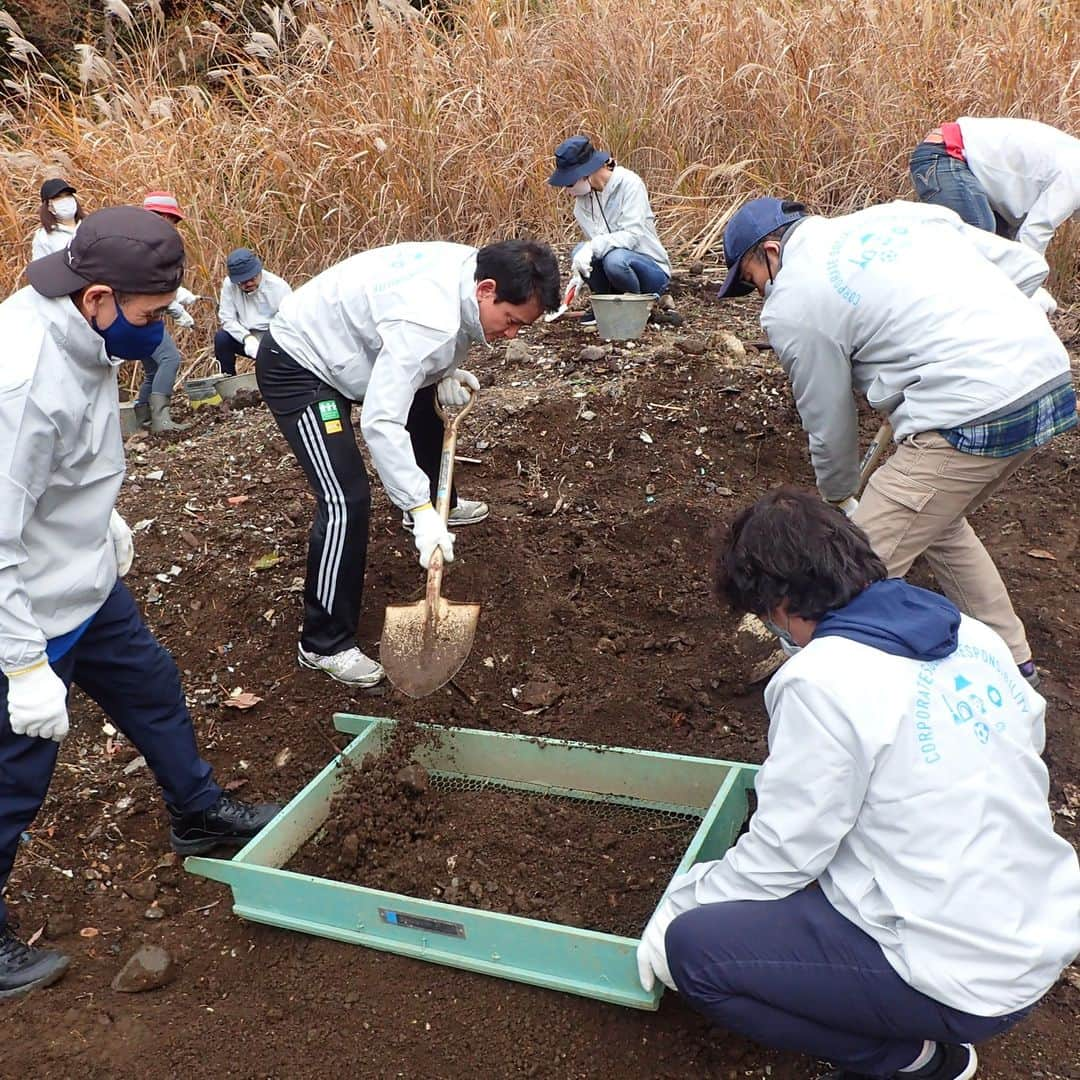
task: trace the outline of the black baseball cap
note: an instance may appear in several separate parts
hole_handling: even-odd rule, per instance
[[[59,195],[66,192],[76,193],[76,190],[72,185],[62,178],[52,178],[43,183],[40,190],[40,197],[43,202],[48,201],[55,198]]]
[[[182,281],[185,256],[183,241],[175,226],[152,212],[133,206],[104,208],[88,215],[82,222],[68,248],[31,262],[26,271],[31,285],[44,296],[54,298],[72,294],[92,284],[105,284],[121,292],[139,294],[160,294],[174,291]]]

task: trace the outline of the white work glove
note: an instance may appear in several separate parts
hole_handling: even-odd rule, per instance
[[[11,731],[16,734],[42,738],[61,742],[70,728],[66,705],[67,689],[64,683],[43,658],[33,666],[8,674],[8,707]]]
[[[445,407],[462,407],[469,402],[472,392],[478,391],[480,387],[479,382],[475,375],[463,369],[455,369],[437,383],[437,397],[439,404]]]
[[[444,562],[448,563],[453,561],[454,534],[449,532],[440,514],[430,504],[412,511],[414,541],[419,554],[419,562],[424,569],[428,568],[436,548],[441,549]]]
[[[123,518],[115,509],[111,512],[109,524],[109,534],[113,543],[119,576],[124,577],[131,567],[134,555],[133,538],[132,532]]]
[[[260,343],[260,339],[254,334],[249,334],[245,336],[243,345],[245,354],[252,359],[256,358]]]
[[[591,242],[585,242],[573,256],[572,261],[572,270],[584,280],[588,280],[592,272],[593,254],[593,250]]]
[[[1045,288],[1041,287],[1035,291],[1031,298],[1048,317],[1056,313],[1058,307],[1056,299]]]
[[[834,506],[842,511],[849,520],[853,517],[859,506],[859,500],[853,495],[843,500],[830,503]]]
[[[672,919],[666,904],[662,902],[654,913],[643,933],[636,952],[637,965],[640,984],[646,992],[652,992],[657,977],[664,985],[672,989],[676,988],[668,966],[664,941],[667,927]]]
[[[174,317],[177,324],[183,328],[194,328],[195,321],[191,314],[185,310],[180,310]]]

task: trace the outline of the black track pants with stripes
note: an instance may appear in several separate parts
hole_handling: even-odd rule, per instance
[[[368,475],[357,443],[351,416],[352,402],[295,361],[267,334],[263,338],[255,364],[260,391],[302,468],[318,503],[309,537],[301,646],[318,655],[333,655],[353,647],[361,610],[368,541],[371,498]],[[406,424],[418,464],[429,477],[434,499],[443,437],[443,425],[434,408],[435,389],[432,385],[417,392]]]

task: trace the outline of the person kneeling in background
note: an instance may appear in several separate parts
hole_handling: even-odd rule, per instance
[[[758,805],[746,832],[721,860],[701,863],[673,879],[645,930],[637,957],[642,985],[649,991],[658,977],[716,1024],[774,1047],[804,1052],[838,1065],[832,1080],[890,1076],[899,1080],[968,1080],[977,1070],[974,1043],[1005,1032],[1028,1013],[1080,951],[1080,867],[1071,845],[1054,832],[1043,751],[1045,701],[1020,675],[1001,637],[939,595],[890,578],[860,528],[809,492],[782,487],[738,515],[716,554],[716,590],[734,611],[769,619],[800,648],[768,684],[769,752],[755,782]]]
[[[555,150],[556,167],[547,180],[549,185],[567,190],[574,198],[574,216],[587,239],[575,247],[572,256],[572,272],[596,294],[665,294],[671,279],[671,261],[657,234],[655,218],[644,182],[638,174],[618,164],[607,151],[597,150],[585,134],[566,139]],[[652,321],[677,325],[684,320],[672,311],[657,311]],[[586,325],[596,322],[590,307],[582,320]]]
[[[214,337],[215,356],[222,374],[235,376],[237,356],[256,357],[260,342],[285,297],[291,294],[292,289],[283,279],[265,270],[259,257],[248,248],[236,248],[227,257],[227,275],[222,283],[218,314],[221,325]]]

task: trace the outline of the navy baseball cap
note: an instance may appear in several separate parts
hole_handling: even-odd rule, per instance
[[[569,187],[581,178],[588,176],[605,165],[611,157],[609,152],[595,149],[587,136],[577,135],[567,139],[556,148],[555,153],[556,168],[546,182],[550,185],[560,187]]]
[[[240,284],[248,281],[258,276],[263,271],[263,265],[260,259],[250,249],[242,247],[232,250],[227,257],[227,271],[229,279],[235,284]]]
[[[806,207],[799,203],[770,197],[759,197],[745,203],[733,216],[725,228],[723,238],[724,257],[728,272],[721,288],[717,294],[718,298],[746,295],[754,291],[754,287],[739,280],[739,264],[743,256],[766,236],[778,229],[799,220],[807,215]]]

